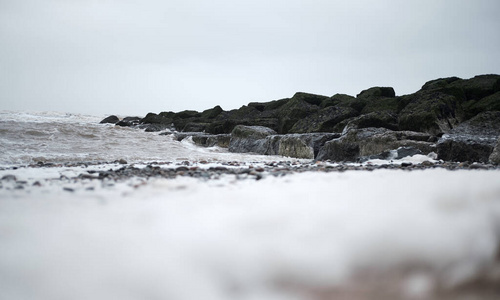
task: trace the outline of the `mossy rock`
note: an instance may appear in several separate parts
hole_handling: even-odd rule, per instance
[[[384,97],[394,98],[395,96],[395,92],[393,88],[391,87],[373,87],[366,90],[364,90],[357,95],[356,98],[361,98],[368,99]]]
[[[181,119],[194,118],[199,117],[202,115],[198,112],[193,110],[186,110],[176,113],[174,118],[177,119]]]
[[[279,122],[278,129],[278,133],[283,134],[288,133],[295,123],[301,119],[306,117],[318,111],[320,106],[310,104],[300,97],[294,97],[289,101],[285,104],[279,108],[278,117]]]
[[[344,120],[358,115],[359,113],[355,110],[349,107],[334,106],[330,106],[320,110],[312,115],[309,115],[297,121],[289,131],[291,133],[299,133],[322,132],[339,132],[334,130],[335,126],[340,122]]]
[[[362,108],[361,114],[365,114],[373,112],[380,112],[384,111],[395,114],[399,113],[400,109],[400,104],[399,102],[401,98],[399,97],[387,98],[389,97],[381,97],[383,98],[374,99],[370,99],[372,100],[366,102],[366,104],[363,109]]]
[[[208,109],[202,112],[200,117],[203,119],[212,119],[216,118],[219,114],[223,112],[223,109],[218,105],[211,109]]]
[[[500,91],[494,94],[486,97],[479,100],[471,100],[464,103],[463,106],[467,119],[471,118],[482,112],[491,111],[500,111]]]
[[[366,104],[367,104],[367,100],[365,99],[359,99],[349,95],[343,94],[335,94],[335,95],[331,97],[326,99],[320,104],[320,108],[324,108],[332,106],[345,107],[349,107],[356,110],[356,111],[361,112]]]
[[[157,124],[161,124],[168,125],[172,124],[173,120],[173,118],[166,117],[163,115],[158,115],[154,113],[148,113],[145,117],[141,119],[140,123]]]
[[[421,90],[428,90],[439,89],[443,88],[456,81],[460,81],[463,79],[456,77],[449,77],[447,78],[441,78],[433,80],[427,82],[422,86]]]
[[[349,119],[344,125],[348,128],[353,128],[357,129],[373,127],[378,128],[384,128],[392,130],[398,130],[399,128],[398,123],[398,119],[397,115],[391,112],[387,111],[375,111],[377,112],[372,112],[353,118]]]
[[[291,98],[286,98],[284,99],[276,100],[268,102],[252,102],[248,104],[248,106],[253,107],[262,112],[271,110],[275,110],[287,103],[290,99]]]
[[[399,129],[406,130],[425,132],[435,135],[440,135],[450,130],[464,119],[464,114],[461,105],[461,101],[454,96],[438,91],[421,91],[409,96],[405,99],[408,103],[399,114]]]
[[[304,101],[310,104],[319,106],[324,100],[330,98],[327,96],[319,95],[301,92],[296,92],[292,98],[292,99]]]
[[[500,91],[500,75],[480,75],[467,80],[459,80],[455,81],[448,86],[453,87],[459,88],[463,90],[468,101],[469,100],[478,100],[493,94]]]

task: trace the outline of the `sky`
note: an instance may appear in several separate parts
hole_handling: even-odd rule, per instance
[[[250,102],[263,102],[290,97],[299,91],[329,96],[339,93],[354,95],[372,86],[392,86],[398,96],[415,92],[428,80],[452,76],[468,78],[481,74],[500,74],[500,0],[377,0],[251,0],[134,0],[0,0],[0,110],[55,111],[99,115],[112,114],[142,116],[149,112],[176,111],[191,109],[200,111],[219,105],[226,110],[238,108]]]

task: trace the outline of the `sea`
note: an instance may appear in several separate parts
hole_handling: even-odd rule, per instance
[[[217,147],[204,148],[194,145],[189,138],[180,142],[175,140],[169,135],[161,135],[157,132],[147,132],[139,129],[98,123],[107,116],[96,116],[54,112],[26,112],[0,111],[0,167],[20,166],[41,163],[61,164],[75,162],[105,163],[123,159],[129,163],[144,163],[158,161],[165,162],[183,160],[198,161],[196,160],[217,161],[277,160],[281,158],[230,153],[225,149]]]

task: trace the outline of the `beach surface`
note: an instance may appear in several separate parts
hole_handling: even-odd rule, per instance
[[[0,298],[5,299],[364,299],[498,299],[500,283],[500,170],[464,170],[452,171],[442,168],[408,171],[400,169],[352,170],[327,172],[313,171],[276,174],[264,170],[262,179],[250,171],[233,174],[212,169],[211,177],[178,176],[174,178],[131,176],[116,179],[77,177],[84,172],[96,176],[100,172],[124,168],[118,164],[98,164],[91,166],[23,168],[0,170],[0,177],[14,175],[15,179],[3,178],[0,194]],[[204,162],[195,166],[201,170],[218,167],[231,168],[228,164]],[[267,163],[245,163],[245,168],[265,169]],[[135,165],[140,170],[148,165]]]

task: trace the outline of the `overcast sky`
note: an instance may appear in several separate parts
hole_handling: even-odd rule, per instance
[[[416,92],[427,80],[451,76],[469,78],[479,74],[500,73],[500,1],[496,0],[347,0],[343,1],[325,0],[103,0],[0,0],[0,110],[32,110],[95,114],[144,115],[148,112],[177,111],[188,109],[203,110],[220,104],[226,111],[254,101],[262,102],[289,97],[298,91],[327,95],[342,93],[354,95],[371,86],[393,86],[398,95]]]

